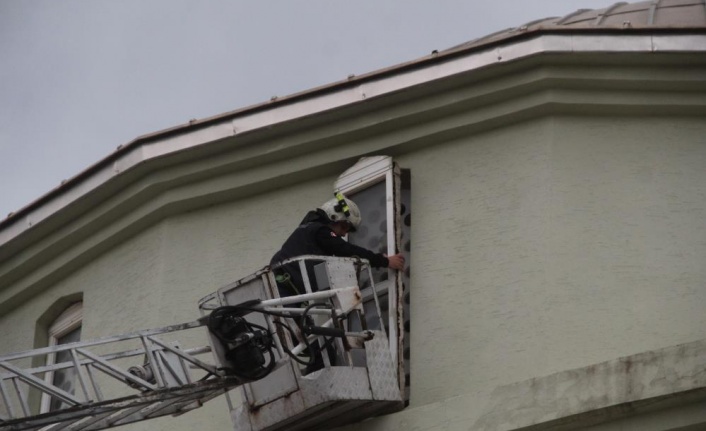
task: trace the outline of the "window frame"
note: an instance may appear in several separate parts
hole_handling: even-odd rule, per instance
[[[385,185],[387,226],[387,249],[386,254],[391,255],[395,254],[402,250],[401,241],[401,223],[399,210],[401,206],[401,172],[399,167],[390,156],[363,157],[352,167],[341,174],[335,183],[335,189],[354,200],[354,194],[384,181]],[[398,378],[400,389],[404,394],[406,384],[404,350],[404,313],[403,302],[404,298],[402,272],[388,269],[387,287],[388,307],[388,339],[393,360],[398,365]],[[377,282],[375,287],[378,292],[381,283]]]
[[[48,335],[48,347],[52,347],[58,345],[61,338],[72,331],[82,327],[83,317],[83,301],[78,301],[67,307],[53,322],[49,327],[47,331]],[[52,397],[48,394],[44,393],[41,398],[40,407],[40,413],[46,413],[50,411]],[[48,353],[46,359],[46,365],[48,366],[56,364],[56,353]],[[52,384],[55,376],[55,371],[49,371],[45,373],[44,379],[48,384]]]

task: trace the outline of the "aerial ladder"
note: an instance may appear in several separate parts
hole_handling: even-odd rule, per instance
[[[318,256],[302,256],[262,270],[221,288],[198,301],[200,317],[190,322],[0,356],[0,431],[21,430],[100,430],[168,415],[180,416],[235,388],[240,388],[241,405],[230,406],[234,429],[240,431],[321,429],[345,424],[403,408],[403,400],[398,378],[398,365],[392,356],[370,267],[366,261],[355,258],[337,258]],[[280,265],[296,263],[304,276],[305,293],[280,298],[277,281],[282,283]],[[373,300],[375,312],[366,316],[361,289],[361,282]],[[54,400],[55,409],[44,412],[38,410],[39,399]],[[67,377],[63,383],[50,379],[58,371]],[[48,355],[65,359],[46,366]],[[318,290],[312,291],[310,279],[317,280]]]

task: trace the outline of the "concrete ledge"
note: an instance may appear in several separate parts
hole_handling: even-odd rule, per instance
[[[492,393],[485,411],[470,429],[477,430],[551,430],[555,431],[590,426],[634,415],[706,400],[706,340],[694,342],[642,353],[597,364],[582,368],[570,370],[509,385],[499,387]]]

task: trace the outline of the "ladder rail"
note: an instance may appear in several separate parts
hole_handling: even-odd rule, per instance
[[[80,341],[41,348],[23,351],[0,356],[0,362],[4,362],[28,358],[45,354],[55,353],[76,348],[90,347],[122,341],[137,339],[143,336],[159,335],[201,327],[206,324],[204,320],[199,320],[158,328],[137,331],[125,334],[102,337],[92,340]]]
[[[32,374],[37,374],[71,368],[75,366],[72,362],[62,362],[51,365],[42,366],[26,369],[25,371]],[[127,358],[144,354],[143,349],[135,349],[106,355],[101,356],[105,359],[110,360]],[[193,359],[194,356],[209,353],[211,350],[209,346],[201,346],[194,348],[186,349],[177,351],[184,353]],[[79,359],[79,365],[85,367],[93,362],[89,359]],[[0,372],[0,380],[6,380],[12,378],[12,374]],[[197,361],[202,364],[207,365],[201,361]]]
[[[178,336],[182,332],[206,326],[205,319],[193,322],[105,337],[94,340],[81,341],[0,356],[0,430],[15,430],[35,428],[32,424],[51,425],[51,429],[72,429],[88,423],[82,410],[95,412],[95,406],[106,405],[100,411],[101,416],[108,417],[118,411],[124,411],[130,404],[114,404],[109,399],[132,400],[133,404],[143,405],[140,410],[156,403],[166,406],[170,403],[181,405],[169,392],[176,387],[189,389],[181,398],[198,402],[216,389],[236,386],[234,379],[220,379],[226,376],[215,366],[196,357],[211,352],[210,345],[182,349],[174,343],[159,338],[163,336]],[[62,407],[52,413],[31,412],[29,392],[34,391],[42,397],[47,396],[62,402]],[[48,356],[59,352],[68,352],[67,359],[58,363],[29,368],[23,368],[18,364],[33,359],[43,362]],[[49,379],[54,372],[71,370],[75,390],[70,390]],[[151,373],[148,378],[134,373],[128,364],[133,365],[149,365]],[[143,400],[145,391],[158,394],[161,390],[167,394],[146,405]],[[194,370],[203,374],[199,381],[191,375]],[[106,401],[103,395],[109,386],[111,397]],[[129,359],[143,357],[138,364]],[[47,415],[55,417],[48,421],[42,418]],[[134,420],[129,413],[126,417],[130,421]],[[208,380],[208,385],[201,384],[203,380]],[[73,412],[64,413],[67,408]],[[140,347],[134,348],[136,341]]]

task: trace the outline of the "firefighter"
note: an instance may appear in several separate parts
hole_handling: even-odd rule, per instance
[[[284,243],[282,247],[272,258],[270,263],[273,265],[290,258],[305,255],[317,255],[347,257],[355,256],[368,260],[372,266],[377,268],[384,267],[402,271],[406,259],[400,254],[390,256],[372,251],[345,241],[342,237],[349,232],[354,232],[361,223],[360,211],[355,203],[336,192],[336,197],[324,203],[321,207],[307,213],[300,224]],[[278,284],[281,297],[305,293],[303,280],[297,262],[284,265],[279,271]],[[312,291],[317,291],[316,283],[312,273],[315,262],[307,262],[307,271],[310,276]]]

